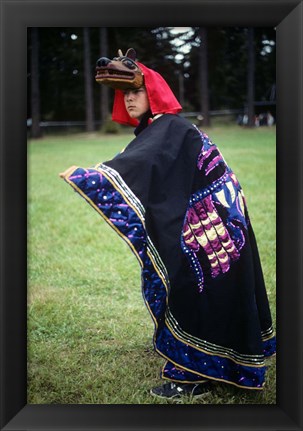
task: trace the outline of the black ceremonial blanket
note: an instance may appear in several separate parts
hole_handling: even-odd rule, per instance
[[[123,152],[110,161],[90,168],[72,168],[65,176],[65,180],[87,200],[128,244],[140,263],[142,271],[142,290],[144,299],[155,325],[154,348],[165,360],[162,377],[173,381],[198,382],[206,378],[224,382],[248,389],[262,389],[265,378],[265,357],[275,353],[275,340],[270,311],[254,234],[249,219],[244,194],[236,177],[224,160],[216,145],[211,142],[208,136],[177,115],[167,114],[159,118],[142,130]]]

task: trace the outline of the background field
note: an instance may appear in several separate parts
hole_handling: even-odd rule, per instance
[[[149,396],[149,389],[160,382],[159,374],[163,361],[152,349],[153,324],[142,298],[139,265],[127,246],[90,206],[63,181],[57,175],[71,165],[88,166],[110,159],[132,139],[133,135],[126,133],[112,136],[95,133],[50,137],[28,142],[28,404],[61,404],[151,404],[166,403]],[[233,125],[206,130],[222,151],[225,158],[234,170],[244,190],[252,222],[258,243],[274,321],[276,305],[276,199],[275,128],[263,127],[248,130]],[[216,385],[214,392],[199,403],[218,404],[276,404],[276,379],[275,360],[271,359],[268,363],[267,385],[263,392],[243,391],[228,385]],[[187,398],[183,403],[198,403]]]

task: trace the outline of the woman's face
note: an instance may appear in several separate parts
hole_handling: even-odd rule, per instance
[[[147,93],[145,87],[141,87],[137,89],[131,89],[123,91],[124,95],[124,101],[126,109],[131,118],[140,120],[144,114],[148,111],[149,107],[149,103]]]

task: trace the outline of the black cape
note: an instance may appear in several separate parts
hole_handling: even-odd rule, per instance
[[[199,382],[206,378],[224,382],[248,389],[262,389],[265,381],[265,357],[275,354],[275,336],[256,242],[249,218],[243,191],[235,175],[226,163],[217,146],[212,143],[207,135],[178,115],[165,114],[148,125],[146,117],[135,132],[137,136],[125,149],[112,160],[87,169],[77,168],[67,173],[65,180],[87,200],[129,245],[137,257],[142,269],[142,290],[144,299],[155,324],[154,343],[155,350],[166,359],[162,372],[162,378],[184,382]]]

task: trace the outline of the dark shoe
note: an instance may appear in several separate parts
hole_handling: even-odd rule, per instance
[[[208,382],[204,383],[187,384],[189,383],[179,383],[169,382],[171,383],[166,383],[161,386],[151,389],[150,393],[154,396],[161,398],[170,399],[180,399],[182,396],[187,395],[192,397],[196,397],[204,395],[210,392],[210,387],[212,385]]]

